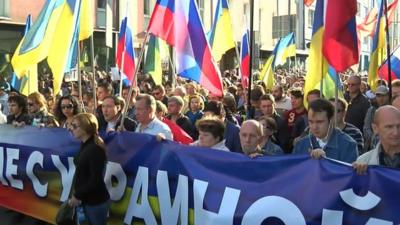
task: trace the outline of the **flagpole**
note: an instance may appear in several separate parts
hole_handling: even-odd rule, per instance
[[[176,68],[172,60],[171,54],[169,54],[169,62],[171,67],[172,73],[172,79],[173,77],[172,81],[174,82],[171,82],[172,88],[176,89],[175,88],[175,80],[176,72]]]
[[[322,59],[321,75],[320,88],[320,98],[323,98],[323,85],[324,71],[324,67],[325,61],[326,60]]]
[[[172,81],[171,86],[172,84],[173,89],[175,89],[177,85],[177,81],[176,76],[177,76],[176,71],[176,66],[175,68],[176,60],[176,54],[173,47],[171,45],[170,50],[170,58],[172,65]]]
[[[96,94],[97,90],[96,78],[96,74],[94,62],[95,61],[94,50],[94,32],[90,37],[90,46],[91,62],[93,77],[92,77],[93,95],[94,105],[94,109],[97,109],[97,98]]]
[[[253,26],[254,4],[254,0],[250,0],[250,41],[249,45],[250,51],[249,74],[248,93],[248,99],[247,103],[248,109],[247,107],[248,114],[248,118],[252,120],[253,116],[251,113],[251,107],[252,107],[250,99],[251,95],[252,83],[252,75],[253,57],[253,43],[254,39]]]
[[[124,60],[125,56],[124,52],[126,51],[125,46],[124,48],[121,58],[122,56],[121,61],[121,68],[119,68],[120,77],[119,90],[119,96],[122,96],[123,81],[122,77],[124,65]]]
[[[132,84],[130,87],[127,99],[126,98],[127,103],[124,108],[123,110],[121,122],[121,124],[124,128],[124,122],[129,106],[130,99],[132,98],[133,91],[134,85],[136,86],[138,85],[137,80],[137,76],[143,59],[145,47],[149,37],[149,33],[147,30],[146,33],[141,49],[139,56],[138,61],[136,65],[134,75],[135,82],[134,84],[132,80]]]
[[[340,76],[335,70],[335,109],[337,108],[338,102],[338,87]],[[338,119],[337,110],[334,110],[334,116],[335,128],[337,128]]]
[[[77,65],[76,65],[78,80],[78,94],[79,98],[78,101],[81,106],[81,109],[84,111],[82,112],[86,112],[85,106],[83,101],[82,84],[82,77],[80,67],[80,55],[81,53],[79,41],[77,43]]]
[[[28,94],[32,93],[31,92],[31,88],[30,84],[31,80],[29,79],[31,79],[30,74],[30,70],[27,70],[28,82]],[[36,67],[38,66],[36,65],[35,65]]]
[[[78,84],[78,94],[79,98],[78,100],[80,104],[83,102],[82,97],[82,81],[80,67],[79,65],[80,61],[80,54],[79,41],[76,43],[78,44],[77,55],[77,62],[76,69],[77,67]]]
[[[109,68],[108,67],[109,55],[109,51],[110,49],[107,45],[106,48],[106,55],[105,70],[108,75]]]
[[[384,0],[385,13],[386,27],[385,31],[386,33],[386,43],[387,53],[388,71],[388,77],[389,95],[389,100],[391,103],[392,97],[392,86],[391,65],[391,60],[389,36],[389,31],[388,14],[387,0]]]

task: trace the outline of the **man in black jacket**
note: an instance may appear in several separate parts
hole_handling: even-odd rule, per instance
[[[347,81],[348,91],[344,96],[349,105],[348,104],[348,108],[345,120],[346,122],[354,125],[361,131],[363,131],[364,121],[365,116],[369,107],[370,107],[370,103],[366,96],[363,95],[360,90],[361,80],[360,76],[350,76]]]
[[[169,98],[168,103],[168,114],[167,119],[168,119],[175,123],[180,127],[195,140],[197,140],[198,134],[196,130],[190,121],[186,116],[182,114],[184,103],[183,99],[179,96],[173,96]]]
[[[108,96],[103,100],[102,109],[102,113],[104,117],[105,121],[105,122],[99,124],[99,131],[107,132],[114,131],[120,131],[124,130],[131,131],[135,131],[137,124],[135,121],[127,117],[126,116],[124,122],[123,126],[121,126],[122,112],[124,101],[122,98],[114,96]]]

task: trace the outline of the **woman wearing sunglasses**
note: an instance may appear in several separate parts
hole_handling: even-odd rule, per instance
[[[60,124],[60,127],[64,128],[68,128],[72,121],[74,116],[81,112],[78,102],[74,96],[68,95],[69,96],[64,96],[59,99],[56,106],[55,111],[55,115]]]
[[[54,117],[48,110],[47,106],[47,102],[45,98],[42,94],[38,92],[34,92],[29,95],[27,99],[27,103],[28,109],[29,114],[32,119],[32,126],[43,127],[58,127],[58,121],[56,121]]]
[[[81,147],[74,159],[74,163],[76,166],[76,170],[74,176],[73,190],[72,195],[68,202],[70,206],[80,206],[85,217],[91,225],[107,225],[107,216],[110,205],[109,197],[110,197],[103,179],[103,174],[107,160],[106,151],[106,147],[103,141],[99,136],[97,132],[98,128],[98,122],[96,118],[93,114],[85,113],[80,113],[73,117],[69,130],[71,131],[75,138],[81,141]]]

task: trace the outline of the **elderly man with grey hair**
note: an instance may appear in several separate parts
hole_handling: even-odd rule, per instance
[[[374,131],[379,137],[380,141],[376,147],[370,151],[369,151],[358,157],[358,159],[353,163],[353,167],[358,174],[363,174],[366,172],[368,165],[379,165],[394,168],[400,168],[400,111],[395,107],[390,105],[386,105],[381,107],[377,109],[374,116],[374,120],[372,126]]]
[[[243,153],[247,155],[252,158],[265,155],[260,145],[262,141],[263,133],[263,128],[261,123],[255,120],[247,120],[245,121],[244,121],[240,129],[239,135],[240,139],[240,141]]]
[[[195,140],[197,140],[198,136],[198,134],[196,130],[190,121],[188,117],[183,114],[184,100],[179,96],[173,96],[168,99],[168,104],[167,106],[168,110],[168,114],[167,119],[168,119],[175,123],[181,128]]]
[[[146,94],[141,94],[137,96],[135,106],[136,119],[139,123],[135,131],[139,133],[144,133],[154,135],[160,135],[164,138],[171,140],[173,139],[172,133],[169,127],[158,119],[155,114],[156,110],[156,101],[154,97],[150,95]]]

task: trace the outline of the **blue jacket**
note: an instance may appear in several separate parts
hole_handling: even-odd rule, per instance
[[[226,121],[225,133],[224,134],[225,141],[225,145],[231,152],[235,152],[242,153],[241,145],[240,140],[239,134],[240,130],[240,127],[232,122]]]
[[[349,136],[343,132],[335,128],[334,128],[329,138],[327,145],[323,149],[325,152],[327,157],[337,160],[350,163],[354,162],[358,156],[357,143]],[[309,154],[311,149],[320,148],[318,143],[315,137],[309,134],[298,141],[294,147],[293,154]]]
[[[264,155],[283,155],[284,153],[280,146],[277,145],[273,143],[271,139],[269,139],[267,143],[264,146],[262,150],[264,151]]]

